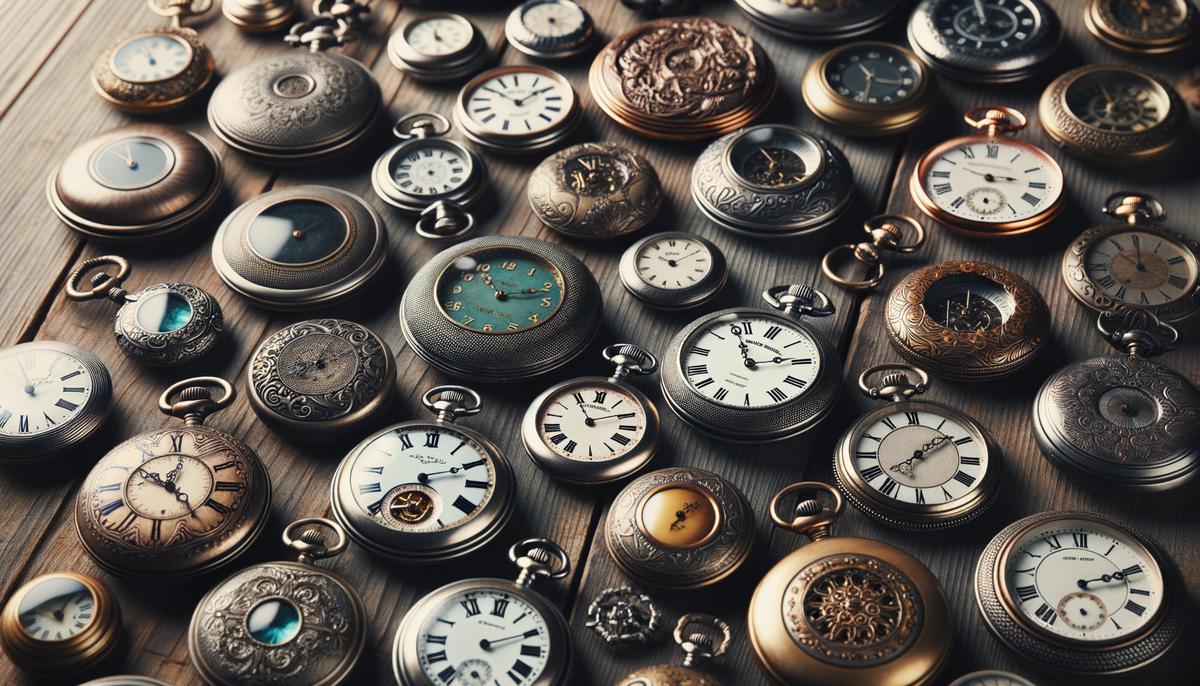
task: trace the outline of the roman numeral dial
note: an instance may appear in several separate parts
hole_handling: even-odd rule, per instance
[[[1197,286],[1198,272],[1196,256],[1185,246],[1165,235],[1150,231],[1119,231],[1097,238],[1087,246],[1083,259],[1083,266],[1089,281],[1095,288],[1114,301],[1138,307],[1159,307],[1177,302],[1192,295]]]
[[[584,383],[566,387],[544,401],[537,418],[537,432],[541,442],[554,453],[569,460],[587,462],[611,460],[625,455],[637,448],[646,431],[646,411],[640,400],[618,385],[606,383]]]
[[[546,667],[551,648],[549,624],[536,608],[519,595],[498,589],[483,588],[452,594],[431,611],[421,623],[416,649],[420,669],[428,679],[439,686],[457,686],[465,684],[528,686],[541,677]]]
[[[57,349],[38,348],[36,343],[0,351],[0,436],[31,438],[68,425],[79,416],[82,409],[92,395],[94,382],[88,369],[76,358]]]

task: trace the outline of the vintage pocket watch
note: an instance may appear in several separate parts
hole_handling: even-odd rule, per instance
[[[864,414],[842,434],[834,451],[834,472],[838,487],[855,507],[876,521],[898,529],[929,531],[961,525],[981,515],[993,502],[1001,479],[1002,452],[986,428],[965,414],[941,403],[913,399],[927,390],[930,378],[922,369],[902,364],[883,364],[862,372],[857,383],[866,397],[891,401],[887,405]],[[918,378],[915,383],[909,376],[910,372]]]
[[[50,341],[34,341],[0,349],[0,465],[14,466],[40,464],[43,458],[59,457],[97,434],[109,416],[113,405],[111,376],[102,361],[91,352],[69,344]]]
[[[271,489],[268,473],[258,456],[241,440],[203,424],[205,417],[230,405],[236,394],[229,382],[215,377],[196,377],[173,384],[159,397],[159,409],[185,423],[135,436],[116,446],[95,464],[82,485],[75,502],[75,528],[86,552],[102,567],[115,575],[155,581],[195,576],[225,566],[246,551],[257,538],[268,518]],[[221,388],[221,397],[213,398],[209,387]]]
[[[36,577],[16,590],[6,602],[0,615],[0,646],[15,665],[24,670],[46,677],[71,674],[87,670],[109,657],[119,643],[121,634],[120,609],[115,596],[100,580],[84,574],[67,572],[56,572]]]
[[[529,686],[567,686],[571,673],[573,648],[566,619],[551,602],[531,588],[540,579],[561,579],[569,573],[570,563],[566,552],[552,541],[532,537],[512,545],[508,556],[520,571],[515,581],[496,578],[471,578],[445,585],[422,598],[405,614],[396,634],[392,654],[395,679],[402,686],[443,686],[447,684],[489,684],[501,682]]]
[[[864,41],[841,46],[826,53],[809,65],[802,82],[802,95],[807,106],[817,118],[852,135],[863,136],[879,136],[899,133],[911,129],[931,112],[937,100],[937,87],[923,64],[907,49],[884,42]]]
[[[873,216],[864,221],[863,228],[871,240],[839,245],[828,250],[822,258],[821,266],[824,276],[838,286],[853,290],[871,290],[883,281],[886,270],[882,256],[887,253],[907,254],[914,252],[924,244],[927,235],[923,226],[911,217],[904,214],[884,214]],[[858,267],[867,271],[859,278],[852,278],[840,275],[837,270],[839,261],[844,256],[850,256]],[[912,238],[906,241],[906,234],[911,234]]]
[[[673,337],[665,353],[666,364],[660,372],[662,392],[669,407],[689,425],[718,439],[736,443],[760,443],[790,438],[815,427],[832,409],[841,391],[841,359],[834,345],[812,326],[798,319],[802,316],[824,317],[833,314],[834,307],[826,295],[805,285],[777,286],[762,294],[772,308],[742,307],[723,310],[698,318]]]
[[[568,251],[542,240],[519,236],[491,236],[474,239],[444,250],[424,265],[411,280],[401,300],[400,319],[405,339],[420,357],[446,374],[475,381],[509,381],[532,377],[556,369],[579,355],[595,336],[602,319],[603,302],[598,285],[588,268]]]
[[[1165,322],[1181,322],[1200,314],[1200,241],[1160,225],[1167,217],[1163,207],[1152,195],[1123,191],[1109,195],[1101,211],[1117,221],[1087,229],[1067,247],[1061,263],[1061,274],[1071,294],[1083,305],[1095,311],[1104,311],[1119,305],[1148,310]]]
[[[304,163],[345,153],[367,137],[383,108],[380,88],[368,69],[355,59],[326,49],[356,41],[369,13],[369,0],[319,0],[313,5],[317,16],[293,26],[284,41],[291,46],[305,49],[262,59],[240,68],[224,77],[213,93],[208,106],[208,120],[213,132],[231,147],[259,161],[277,164]]]
[[[977,604],[989,629],[1020,657],[1041,667],[1080,678],[1127,672],[1141,667],[1163,655],[1178,640],[1187,611],[1186,592],[1177,567],[1165,550],[1142,532],[1103,515],[1078,512],[1042,512],[1017,521],[998,533],[981,553],[975,572],[974,587]]]
[[[52,209],[61,221],[84,236],[107,241],[141,240],[157,238],[194,226],[216,202],[221,195],[223,172],[220,160],[212,146],[199,135],[164,125],[139,123],[118,127],[88,139],[73,148],[48,177],[46,193]]]
[[[688,14],[694,13],[699,0],[622,0],[622,4],[644,16],[658,17],[671,15]]]
[[[139,675],[130,675],[128,674],[97,678],[86,682],[78,686],[173,686],[161,680]]]
[[[285,327],[268,337],[254,353],[246,375],[250,403],[261,419],[288,438],[315,442],[335,441],[378,420],[391,405],[396,384],[396,368],[393,354],[384,340],[368,328],[347,320],[327,318],[302,321]]]
[[[1120,51],[1137,55],[1157,55],[1180,51],[1193,44],[1197,25],[1197,12],[1195,6],[1187,0],[1088,0],[1084,15],[1084,24],[1097,40]]]
[[[566,148],[550,156],[536,167],[530,176],[527,188],[527,197],[534,214],[546,226],[569,237],[584,239],[602,239],[613,238],[638,231],[652,221],[658,213],[662,200],[662,190],[658,175],[648,160],[626,147],[605,143],[583,143]]]
[[[195,30],[181,26],[183,20],[206,13],[212,6],[214,0],[146,0],[150,10],[159,16],[170,19],[170,27],[147,30],[125,38],[100,55],[92,71],[92,83],[99,95],[120,109],[139,114],[149,114],[168,111],[188,104],[207,88],[215,72],[214,58]]]
[[[348,192],[328,186],[302,185],[268,191],[238,207],[222,222],[214,237],[211,254],[213,263],[220,277],[230,289],[264,307],[281,310],[316,308],[347,298],[361,290],[380,269],[387,258],[387,230],[380,215],[362,199]]]
[[[490,46],[478,28],[462,15],[446,12],[436,12],[407,19],[391,36],[387,45],[387,56],[394,66],[419,80],[433,82],[450,81],[465,77],[478,71],[493,58]]]
[[[625,380],[629,375],[650,375],[658,368],[658,360],[648,350],[632,344],[614,344],[604,348],[603,357],[615,366],[611,377],[583,377],[568,380],[552,386],[532,401],[522,420],[521,436],[529,456],[540,469],[559,479],[580,484],[609,483],[636,473],[653,459],[659,436],[660,420],[657,408],[643,392]]]
[[[299,0],[222,0],[222,12],[226,19],[242,30],[248,33],[267,33],[275,31],[295,21]]]
[[[711,661],[717,660],[726,653],[732,641],[730,626],[721,619],[711,615],[693,613],[681,616],[675,626],[673,636],[675,642],[685,654],[682,665],[659,665],[637,670],[617,682],[617,686],[721,686],[722,681],[697,669]]]
[[[619,265],[619,274],[623,285],[630,294],[652,307],[668,310],[685,309],[698,306],[712,300],[726,284],[729,272],[725,257],[716,245],[700,236],[683,232],[665,232],[651,235],[636,242],[623,253]]]
[[[754,516],[748,500],[733,483],[714,473],[697,469],[678,467],[648,472],[632,480],[618,493],[609,510],[604,530],[604,541],[610,555],[624,573],[644,584],[675,590],[695,589],[717,583],[735,572],[747,559],[754,542]]]
[[[803,42],[837,42],[872,32],[883,26],[904,10],[907,5],[890,0],[837,0],[818,2],[799,0],[735,0],[735,4],[757,24],[784,37]]]
[[[454,122],[467,138],[480,146],[499,153],[527,153],[546,149],[559,143],[574,131],[581,120],[581,107],[578,97],[567,79],[559,73],[543,67],[531,65],[509,65],[495,68],[478,75],[466,84],[458,94],[453,115]]]
[[[1178,332],[1147,311],[1121,308],[1099,314],[1097,325],[1104,338],[1122,354],[1097,357],[1065,367],[1046,380],[1035,398],[1032,418],[1035,439],[1049,461],[1088,484],[1129,492],[1155,492],[1177,487],[1193,478],[1200,467],[1200,393],[1186,378],[1171,369],[1148,358],[1165,351],[1178,339]]]
[[[500,449],[483,434],[455,423],[459,418],[479,413],[482,403],[479,394],[462,386],[439,386],[426,391],[420,399],[425,408],[436,415],[436,419],[417,419],[389,426],[365,438],[342,460],[333,478],[330,494],[333,514],[356,543],[379,555],[410,564],[440,562],[474,552],[496,537],[512,516],[515,484],[512,469]]]
[[[341,577],[314,564],[319,560],[334,557],[343,552],[348,542],[341,527],[328,519],[310,518],[291,523],[283,532],[283,541],[298,560],[260,563],[240,570],[211,589],[197,604],[188,629],[188,646],[193,666],[209,686],[238,686],[245,683],[306,684],[336,686],[346,682],[363,651],[368,622],[364,604],[355,589]],[[321,529],[332,531],[336,540],[329,542]]]
[[[131,295],[121,287],[131,270],[130,263],[124,257],[108,255],[88,259],[76,266],[67,279],[66,292],[70,300],[81,301],[106,298],[120,305],[114,321],[114,332],[119,347],[130,358],[152,366],[175,366],[188,363],[208,353],[221,339],[224,327],[221,306],[210,294],[193,285],[173,282],[156,284]],[[90,288],[81,291],[83,279],[90,271],[107,266],[117,267],[116,273],[97,272],[90,281]]]
[[[444,117],[435,113],[415,113],[401,118],[392,129],[401,142],[384,153],[376,162],[372,171],[372,185],[380,199],[407,213],[419,215],[415,230],[422,237],[435,239],[459,238],[471,232],[477,226],[474,216],[467,211],[478,204],[488,189],[487,168],[482,158],[464,145],[445,137],[451,125]],[[445,212],[449,205],[459,211]]]
[[[915,53],[934,69],[954,78],[977,83],[1010,83],[1026,79],[1045,68],[1062,41],[1063,29],[1057,16],[1046,0],[923,0],[913,11],[907,29],[908,40]]]
[[[1016,674],[998,670],[983,670],[966,674],[952,681],[948,686],[1036,686],[1034,683]]]
[[[506,39],[513,48],[532,57],[546,59],[562,59],[579,55],[591,48],[595,37],[594,23],[589,13],[574,0],[525,0],[509,14],[505,24]]]
[[[964,115],[964,120],[973,127],[987,133],[953,138],[930,149],[918,161],[910,178],[909,188],[914,201],[923,212],[956,233],[974,237],[1006,237],[1034,231],[1045,226],[1059,214],[1065,204],[1064,179],[1058,163],[1041,148],[1003,134],[1025,128],[1028,119],[1020,112],[1004,106],[984,106],[972,109]]]
[[[1024,279],[998,266],[975,261],[948,261],[918,269],[900,281],[889,294],[884,313],[888,337],[894,349],[908,361],[944,378],[964,382],[993,380],[1015,374],[1030,364],[1048,341],[1050,334],[1050,310],[1040,294]]]
[[[899,548],[871,539],[831,536],[831,527],[843,510],[842,496],[835,488],[820,482],[800,482],[784,488],[770,502],[770,517],[776,525],[810,538],[811,542],[782,559],[759,581],[750,603],[747,622],[751,644],[762,667],[775,682],[789,686],[871,684],[875,686],[923,686],[934,683],[949,658],[954,631],[947,600],[937,579],[925,565]],[[790,519],[781,514],[782,501],[791,494],[823,492],[835,499],[832,508],[811,496],[799,501]]]

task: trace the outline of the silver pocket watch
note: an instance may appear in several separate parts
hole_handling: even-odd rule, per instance
[[[1062,41],[1062,26],[1052,7],[1044,0],[923,0],[913,11],[907,29],[909,43],[914,52],[932,68],[954,78],[979,83],[1010,83],[1028,78],[1046,66]]]
[[[619,266],[619,275],[624,286],[629,293],[649,306],[666,310],[685,309],[698,306],[712,300],[727,283],[729,272],[725,257],[716,245],[700,236],[683,232],[664,232],[650,235],[631,245],[622,255]]]
[[[387,56],[394,66],[419,80],[434,82],[450,81],[470,75],[488,63],[493,58],[490,46],[478,28],[462,15],[446,12],[419,15],[404,22],[388,41]]]
[[[591,48],[595,38],[594,22],[589,13],[574,0],[525,0],[509,14],[505,24],[506,39],[513,48],[532,57],[544,59],[563,59],[579,55]]]

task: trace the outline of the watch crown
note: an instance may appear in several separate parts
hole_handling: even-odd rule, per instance
[[[177,399],[182,402],[187,402],[201,400],[210,400],[212,396],[210,389],[202,386],[191,386],[182,390]]]
[[[441,393],[439,399],[446,402],[459,403],[466,397],[465,394],[460,391],[454,390],[446,390]]]
[[[822,511],[823,507],[822,503],[815,499],[806,499],[797,503],[795,507],[795,515],[799,517],[816,515]]]
[[[306,544],[314,546],[323,546],[325,543],[325,539],[321,532],[315,529],[307,529],[300,535],[300,540]]]
[[[911,382],[907,374],[900,372],[885,375],[882,379],[881,382],[884,387],[907,386],[911,385]]]

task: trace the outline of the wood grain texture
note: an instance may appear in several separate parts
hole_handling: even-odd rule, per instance
[[[414,235],[411,219],[378,200],[368,183],[371,163],[392,143],[386,127],[348,158],[307,168],[276,169],[249,162],[218,142],[206,125],[202,104],[165,119],[199,133],[221,148],[227,176],[228,201],[185,242],[136,249],[85,244],[57,223],[44,200],[43,187],[48,170],[72,145],[92,134],[131,120],[98,100],[86,84],[92,56],[120,35],[154,22],[141,3],[24,3],[21,18],[57,17],[61,30],[33,35],[3,68],[24,86],[0,86],[0,288],[8,295],[0,319],[0,344],[35,338],[67,341],[96,351],[114,374],[117,398],[116,421],[66,467],[47,474],[5,472],[0,480],[0,513],[9,525],[0,536],[0,587],[4,595],[37,573],[71,569],[98,575],[121,597],[127,638],[118,656],[95,673],[142,673],[180,685],[201,683],[187,656],[186,629],[195,602],[229,570],[183,585],[132,584],[101,572],[81,552],[70,515],[74,496],[88,466],[120,439],[173,421],[153,410],[162,388],[185,375],[219,374],[243,387],[248,361],[261,340],[282,326],[311,316],[332,315],[360,321],[382,335],[397,355],[400,397],[388,420],[420,417],[420,392],[450,379],[429,368],[404,345],[396,313],[401,292],[417,269],[441,248]],[[553,538],[570,553],[574,567],[568,579],[543,587],[570,618],[579,663],[571,686],[606,686],[639,666],[676,661],[678,652],[667,640],[636,653],[613,653],[583,626],[588,602],[604,587],[628,583],[605,551],[601,535],[608,504],[620,487],[585,488],[560,485],[539,472],[525,455],[516,430],[529,401],[552,382],[605,370],[598,350],[609,343],[630,340],[660,352],[678,329],[708,310],[758,303],[761,290],[776,283],[820,283],[819,260],[828,245],[859,240],[862,220],[884,209],[915,213],[905,185],[917,157],[932,144],[961,131],[959,112],[985,98],[1034,114],[1036,98],[1049,77],[987,91],[941,79],[945,101],[933,118],[912,135],[869,141],[850,139],[819,124],[804,108],[799,92],[800,74],[822,48],[789,43],[755,27],[728,2],[709,1],[704,13],[745,29],[760,40],[780,71],[781,93],[764,120],[797,124],[831,138],[854,165],[858,196],[844,220],[820,238],[766,242],[737,237],[712,225],[694,208],[688,188],[692,163],[703,144],[661,144],[627,134],[592,107],[586,83],[587,57],[553,65],[569,77],[585,105],[585,123],[571,141],[602,140],[629,145],[653,162],[665,186],[665,209],[650,230],[689,230],[717,242],[730,261],[731,284],[716,301],[690,313],[663,313],[644,308],[623,291],[616,262],[631,240],[597,244],[567,241],[541,226],[525,200],[525,178],[540,159],[486,155],[494,193],[479,234],[526,234],[561,243],[588,264],[602,287],[606,322],[594,345],[567,368],[531,383],[480,386],[486,409],[465,423],[495,438],[518,473],[517,516],[498,543],[468,560],[425,568],[390,564],[354,546],[329,565],[360,591],[372,617],[367,648],[352,684],[391,684],[390,652],[396,626],[416,598],[453,578],[511,575],[504,548],[529,534]],[[932,537],[890,531],[848,511],[834,533],[883,539],[906,549],[930,565],[947,589],[959,629],[955,657],[946,676],[986,667],[1009,668],[1045,684],[1066,682],[1020,664],[983,627],[969,592],[975,559],[987,540],[1010,520],[1045,509],[1103,510],[1144,528],[1174,553],[1190,583],[1192,614],[1200,603],[1200,522],[1194,506],[1195,486],[1154,498],[1104,495],[1078,488],[1041,459],[1025,419],[1040,380],[1069,361],[1104,352],[1092,321],[1059,284],[1058,258],[1072,236],[1101,220],[1096,205],[1121,186],[1152,191],[1165,203],[1176,228],[1195,233],[1200,206],[1194,173],[1174,169],[1108,175],[1058,154],[1073,202],[1061,218],[1035,238],[985,243],[955,237],[923,219],[932,236],[923,252],[892,262],[889,277],[875,293],[862,298],[821,283],[835,299],[838,315],[816,323],[845,354],[846,393],[835,414],[806,436],[766,447],[734,447],[709,440],[682,425],[664,405],[654,378],[635,380],[664,410],[664,435],[654,466],[685,465],[717,471],[736,483],[756,507],[756,550],[740,573],[709,590],[653,594],[665,608],[668,628],[683,611],[715,612],[735,625],[735,648],[714,672],[729,684],[765,684],[745,639],[744,612],[754,586],[768,566],[802,542],[766,521],[765,502],[781,487],[800,478],[828,479],[832,442],[869,402],[850,395],[857,374],[870,365],[897,359],[883,336],[879,308],[890,285],[916,265],[952,258],[979,258],[1012,268],[1035,284],[1053,307],[1056,344],[1035,369],[1012,380],[977,386],[936,382],[927,397],[959,407],[990,427],[1007,453],[1007,473],[999,505],[980,521],[954,533]],[[327,311],[281,315],[256,308],[224,287],[207,257],[212,233],[225,211],[269,189],[307,183],[329,184],[359,194],[383,214],[392,240],[388,267],[361,296]],[[221,300],[231,338],[219,352],[184,369],[150,370],[126,360],[111,337],[112,304],[68,302],[60,293],[63,274],[77,259],[114,252],[133,258],[132,288],[172,279],[200,285]],[[261,425],[244,396],[209,422],[244,439],[264,458],[276,490],[268,531],[236,567],[285,555],[277,535],[289,520],[328,513],[328,484],[338,462],[354,441],[317,448],[292,442]],[[370,67],[383,90],[389,118],[427,109],[448,114],[459,85],[421,85],[398,72],[382,54],[387,35],[415,9],[379,2],[368,36],[347,50]],[[214,12],[198,27],[223,73],[283,49],[276,37],[247,37]],[[1100,47],[1081,27],[1078,0],[1053,0],[1069,31],[1069,45],[1053,74],[1080,63],[1129,61]],[[502,64],[528,62],[503,40],[503,21],[512,3],[459,4],[484,32]],[[584,0],[603,35],[613,37],[639,20],[615,0]],[[1177,650],[1146,676],[1146,683],[1183,683],[1179,676],[1200,667],[1195,651]],[[1200,372],[1196,343],[1186,344],[1161,359],[1194,380]],[[46,683],[22,674],[0,656],[0,684]],[[1035,121],[1022,137],[1049,146]],[[1158,59],[1145,65],[1171,75],[1177,66]],[[895,24],[881,35],[902,42],[903,26]]]

